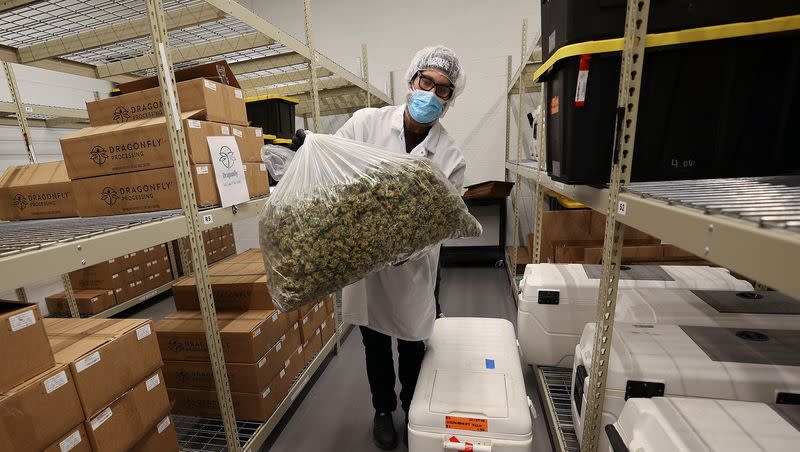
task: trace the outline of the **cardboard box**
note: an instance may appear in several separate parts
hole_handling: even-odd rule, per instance
[[[220,311],[231,310],[268,310],[275,309],[267,288],[265,275],[246,275],[234,276],[211,276],[210,278],[216,309]],[[194,276],[181,280],[172,287],[176,308],[180,310],[199,310],[199,303]]]
[[[321,336],[323,347],[331,339],[335,331],[335,314],[331,312],[323,322],[320,327],[321,332]]]
[[[306,364],[304,350],[303,346],[298,346],[297,348],[291,351],[291,353],[284,363],[284,370],[279,373],[278,377],[287,380],[289,385],[300,373]]]
[[[242,91],[219,83],[204,79],[195,79],[177,83],[176,86],[181,110],[186,112],[205,110],[204,118],[209,121],[244,125],[248,124]],[[87,111],[91,126],[101,126],[164,116],[164,111],[159,86],[144,90],[87,103]]]
[[[170,412],[166,412],[161,420],[157,422],[131,450],[131,452],[179,452],[180,448],[174,424],[169,413]]]
[[[54,329],[61,332],[51,333],[49,338],[58,363],[69,364],[86,417],[91,417],[115,399],[161,367],[162,363],[156,338],[152,331],[152,323],[147,319],[116,320],[80,319],[80,323],[72,330]]]
[[[304,318],[300,321],[301,327],[301,337],[304,343],[308,341],[312,336],[314,332],[321,324],[325,319],[327,315],[325,311],[324,302],[321,301],[313,304],[310,304],[311,308]]]
[[[123,274],[123,281],[128,284],[138,281],[143,280],[145,276],[144,269],[139,265],[137,265],[127,269]]]
[[[266,422],[275,411],[277,407],[286,395],[286,389],[285,380],[277,378],[259,393],[245,393],[235,392],[231,393],[235,416],[237,420],[244,420]],[[220,412],[216,391],[206,390],[176,389],[168,388],[170,400],[173,405],[172,412],[176,414],[207,417],[220,417]]]
[[[87,268],[72,272],[69,275],[71,284],[74,289],[82,290],[95,289],[107,289],[111,288],[124,287],[126,282],[125,269],[112,273],[116,266],[110,266],[105,263],[101,263]]]
[[[261,153],[261,149],[264,144],[262,129],[255,127],[244,127],[231,124],[230,131],[235,138],[243,162],[255,162],[262,163]]]
[[[170,409],[169,400],[163,380],[163,376],[159,370],[136,385],[86,421],[85,427],[91,443],[94,450],[106,452],[122,452],[130,450],[145,434],[149,433],[151,427],[164,418],[163,414]]]
[[[228,260],[215,264],[209,268],[209,275],[214,276],[232,276],[255,275],[265,275],[266,273],[264,262],[246,263]]]
[[[73,182],[80,216],[87,217],[167,210],[180,208],[180,200],[174,168],[170,167],[115,175],[80,179]],[[193,165],[192,170],[198,206],[204,207],[220,204],[212,165]]]
[[[179,82],[200,78],[204,78],[237,88],[241,88],[228,64],[225,60],[221,60],[214,62],[208,63],[174,71],[175,82]],[[151,76],[116,85],[121,93],[130,93],[160,86],[157,76]]]
[[[40,451],[62,437],[68,430],[82,421],[84,416],[71,374],[67,366],[62,365],[51,369],[36,376],[15,387],[0,397],[0,444],[4,451]]]
[[[327,314],[331,314],[335,312],[335,297],[331,295],[326,297],[325,296],[324,302]]]
[[[286,329],[286,317],[280,315],[275,311],[249,311],[245,313],[233,313],[229,316],[218,315],[218,320],[226,362],[241,363],[256,363],[279,339]],[[165,360],[205,361],[209,359],[204,327],[198,313],[188,313],[178,312],[164,320],[157,322],[155,326],[162,355]]]
[[[260,249],[256,248],[251,248],[233,257],[229,262],[234,263],[263,263],[264,261]]]
[[[40,311],[36,304],[0,300],[0,360],[3,364],[0,368],[0,395],[26,380],[52,367],[55,363],[53,355],[48,342]]]
[[[310,362],[321,350],[323,345],[321,331],[318,327],[314,332],[309,341],[305,342],[303,346],[303,361],[306,363]]]
[[[285,362],[300,345],[299,330],[292,328],[284,334],[280,340],[263,356],[255,363],[226,363],[231,390],[235,392],[259,392],[271,382],[285,366]],[[165,361],[162,371],[168,388],[214,390],[215,386],[210,363],[206,361]]]
[[[43,452],[92,452],[91,446],[85,430],[83,422],[70,429],[68,433],[64,435],[49,446],[44,448]]]
[[[102,290],[86,289],[88,290],[74,290],[73,293],[80,314],[93,315],[112,307],[116,304],[116,299],[113,290],[100,289]],[[60,292],[44,298],[49,312],[50,313],[70,313],[65,292]]]
[[[127,268],[131,268],[143,264],[147,259],[146,253],[142,250],[138,250],[122,256],[123,260],[123,265]]]
[[[60,143],[69,178],[73,180],[83,178],[147,170],[174,166],[170,139],[164,117],[133,121],[125,123],[85,128],[61,138]],[[194,119],[203,116],[202,110],[182,113],[183,123],[182,129],[186,140],[190,163],[212,163],[207,140],[208,136],[230,135],[230,129],[228,125]]]
[[[46,163],[7,167],[0,178],[0,220],[19,220],[72,217],[77,216],[77,207],[72,184],[68,176],[64,162],[51,162]]]
[[[267,167],[265,163],[245,163],[243,167],[245,171],[245,177],[248,188],[249,195],[251,198],[263,196],[269,193],[269,183]]]

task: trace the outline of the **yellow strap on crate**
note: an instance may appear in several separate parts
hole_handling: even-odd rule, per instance
[[[262,134],[263,137],[266,141],[266,139],[273,140],[277,139],[277,137],[276,135],[268,134]]]
[[[670,32],[648,34],[646,38],[646,47],[657,47],[689,43],[749,36],[791,31],[800,29],[800,15],[789,16],[748,22],[742,22],[689,29]],[[624,38],[611,39],[592,41],[568,45],[560,48],[534,73],[533,81],[538,82],[541,76],[547,72],[557,61],[570,57],[588,54],[621,51],[624,46]]]
[[[300,102],[297,98],[285,96],[277,95],[260,95],[262,96],[250,97],[246,98],[244,102],[252,102],[266,100],[273,100],[277,99],[286,101],[292,103],[297,104]]]
[[[278,139],[274,139],[273,142],[275,144],[291,144],[293,140],[289,139],[277,138]]]

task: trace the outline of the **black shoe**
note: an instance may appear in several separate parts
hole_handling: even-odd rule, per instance
[[[374,419],[373,430],[373,439],[376,446],[383,450],[391,450],[396,448],[398,444],[398,440],[397,433],[394,426],[391,412],[376,412]]]
[[[409,423],[408,414],[407,412],[405,416],[404,431],[404,438],[403,436],[405,446],[408,447],[408,425]]]

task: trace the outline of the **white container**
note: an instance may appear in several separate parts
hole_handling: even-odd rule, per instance
[[[654,325],[616,323],[612,340],[601,425],[605,426],[616,421],[629,397],[668,396],[680,396],[776,403],[800,394],[800,356],[797,352],[797,346],[800,342],[800,331],[765,329],[754,330],[658,324]],[[586,324],[579,344],[576,348],[571,389],[572,414],[579,442],[582,437],[588,389],[595,330],[595,323]],[[608,439],[601,434],[598,450],[607,450]]]
[[[409,413],[408,437],[410,452],[428,452],[449,450],[500,451],[530,451],[532,446],[531,405],[526,393],[513,325],[508,320],[484,318],[442,318],[435,321],[433,332],[428,344]]]
[[[568,367],[572,365],[574,348],[586,323],[595,319],[599,286],[599,266],[578,264],[532,264],[527,266],[520,287],[517,328],[519,340],[525,362],[529,364]],[[625,297],[625,290],[635,288],[725,290],[752,291],[753,287],[747,282],[733,277],[726,269],[704,266],[629,266],[630,270],[621,272],[618,301]]]
[[[628,399],[617,422],[607,427],[605,432],[611,443],[610,452],[620,452],[624,450],[652,452],[794,452],[800,448],[800,426],[796,423],[800,415],[800,407],[793,405],[769,405],[761,403],[711,399],[658,397],[651,399]]]

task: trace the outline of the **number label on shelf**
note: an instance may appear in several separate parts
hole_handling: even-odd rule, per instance
[[[203,220],[204,224],[208,225],[213,223],[213,215],[211,214],[207,214],[203,216]]]
[[[627,211],[627,203],[623,201],[619,201],[618,206],[617,213],[620,215],[626,215]]]

